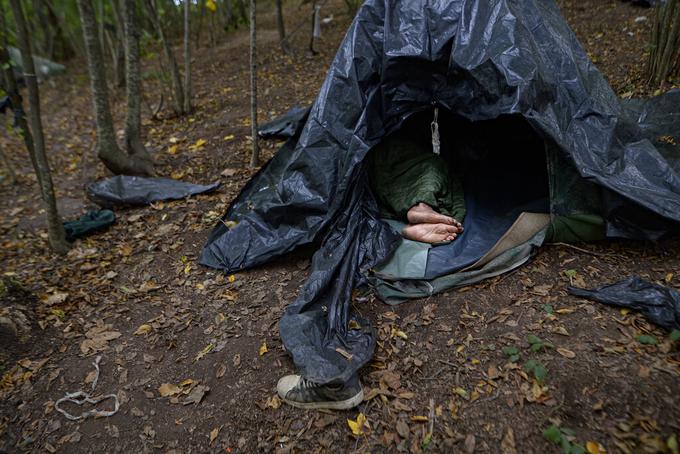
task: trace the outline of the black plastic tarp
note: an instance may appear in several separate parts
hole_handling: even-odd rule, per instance
[[[115,223],[115,215],[113,211],[104,209],[105,210],[94,211],[90,211],[83,215],[78,220],[68,221],[63,223],[67,241],[72,242],[79,238],[84,237],[107,228]]]
[[[609,305],[627,308],[639,311],[652,322],[668,330],[680,329],[680,294],[677,290],[647,281],[637,276],[632,276],[624,280],[597,288],[588,290],[575,287],[568,287],[568,292],[573,295],[594,300]]]
[[[316,240],[322,243],[313,259],[311,273],[295,302],[287,309],[280,322],[281,339],[303,376],[318,383],[344,382],[371,358],[376,339],[366,321],[349,325],[352,288],[363,283],[370,267],[385,260],[399,243],[400,236],[379,219],[362,162],[368,151],[415,113],[429,111],[435,106],[472,121],[489,120],[509,113],[522,116],[545,141],[551,143],[582,178],[634,205],[675,223],[680,222],[680,177],[631,118],[625,116],[618,98],[591,62],[552,0],[453,0],[444,2],[367,0],[360,8],[339,49],[299,137],[289,141],[245,187],[223,218],[237,224],[220,222],[212,232],[201,256],[201,263],[230,273],[254,266]]]
[[[299,133],[307,118],[311,109],[310,107],[305,108],[301,107],[293,107],[282,115],[268,122],[261,125],[258,130],[258,135],[263,138],[267,139],[274,138],[284,139],[293,137]]]
[[[102,207],[146,205],[163,200],[179,200],[194,195],[206,193],[213,191],[219,187],[220,183],[216,182],[208,185],[199,185],[166,178],[153,178],[120,175],[97,181],[87,186],[87,191],[88,198]]]

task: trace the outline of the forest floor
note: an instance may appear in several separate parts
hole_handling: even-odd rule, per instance
[[[559,451],[543,432],[553,424],[552,437],[589,447],[589,452],[672,452],[673,438],[680,435],[680,352],[666,334],[637,315],[566,295],[565,287],[571,281],[590,288],[633,274],[680,289],[680,240],[653,242],[610,241],[573,247],[544,246],[530,263],[509,275],[393,308],[374,300],[361,308],[378,329],[379,342],[374,361],[361,373],[367,399],[357,409],[343,412],[305,411],[282,405],[274,390],[279,377],[294,370],[281,346],[277,321],[309,273],[311,249],[300,251],[258,268],[230,276],[199,266],[196,259],[213,225],[253,172],[247,168],[249,154],[248,37],[246,30],[231,33],[215,48],[201,48],[195,53],[195,114],[184,118],[144,118],[147,146],[154,151],[160,175],[201,183],[221,181],[218,192],[191,199],[117,211],[117,223],[107,231],[76,242],[67,257],[55,257],[47,250],[42,207],[28,157],[15,139],[2,136],[0,145],[10,152],[21,181],[16,186],[0,179],[0,234],[4,307],[14,301],[33,324],[33,335],[23,344],[0,339],[0,452],[317,452],[321,451],[544,452]],[[72,63],[67,74],[42,84],[44,119],[55,182],[63,216],[71,220],[93,206],[85,197],[84,185],[107,174],[93,155],[93,119],[84,65]],[[641,78],[652,11],[616,0],[560,0],[560,7],[589,53],[621,97],[647,94]],[[261,120],[269,119],[294,106],[311,104],[349,21],[339,0],[327,4],[321,14],[335,14],[312,56],[306,54],[306,25],[294,38],[295,55],[285,56],[278,51],[273,15],[265,13],[259,23]],[[55,410],[55,401],[69,392],[91,389],[96,354],[102,357],[96,394],[117,394],[121,409],[112,417],[71,422]],[[548,371],[540,385],[524,368],[531,359]],[[368,420],[361,435],[354,435],[347,424],[362,412]],[[124,92],[112,91],[117,122],[122,125]],[[152,78],[145,82],[148,103],[157,103],[159,87]],[[290,30],[304,15],[292,5],[287,17]],[[529,335],[553,344],[533,351]],[[270,157],[280,144],[264,142],[264,159]],[[64,405],[78,415],[84,408]],[[152,71],[156,59],[145,62]],[[97,408],[111,408],[110,400]]]

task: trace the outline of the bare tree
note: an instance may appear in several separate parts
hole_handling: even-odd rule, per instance
[[[672,73],[680,70],[680,0],[667,0],[664,2],[659,2],[657,6],[651,40],[651,50],[647,66],[648,83],[653,87],[660,87]]]
[[[71,248],[65,238],[65,231],[57,208],[50,168],[45,151],[45,144],[40,111],[40,101],[36,74],[25,17],[19,0],[10,0],[10,4],[16,24],[18,42],[22,58],[23,74],[29,97],[29,104],[30,128],[24,116],[20,114],[18,119],[20,130],[32,161],[36,174],[47,215],[48,235],[49,243],[53,251],[59,254],[64,254]],[[13,70],[9,64],[9,57],[6,51],[6,47],[2,47],[2,66],[4,70],[4,78],[15,112],[20,111],[22,102],[14,78]]]
[[[93,101],[96,119],[97,133],[97,154],[107,168],[116,174],[149,175],[154,171],[148,162],[126,154],[121,151],[116,141],[109,101],[101,50],[97,34],[97,26],[93,6],[91,0],[77,0],[81,21],[86,49]]]
[[[145,0],[145,5],[150,19],[155,29],[162,46],[170,67],[171,76],[175,105],[175,110],[178,115],[184,114],[184,95],[180,72],[174,54],[170,45],[166,38],[157,8],[156,9],[155,0]]]
[[[141,136],[141,87],[139,41],[139,25],[137,19],[137,8],[135,0],[124,0],[123,9],[123,20],[125,40],[126,72],[126,86],[127,108],[125,124],[125,137],[127,153],[134,159],[144,163],[147,167],[152,167],[152,159],[144,145]]]
[[[252,150],[250,166],[254,168],[259,164],[259,147],[257,129],[258,131],[257,120],[257,73],[256,30],[256,0],[250,0],[250,60],[251,104],[251,124]]]
[[[184,0],[184,65],[185,69],[184,76],[184,112],[189,114],[192,110],[192,91],[191,68],[190,34],[190,0]]]
[[[126,78],[126,63],[125,40],[124,21],[121,4],[123,0],[112,0],[111,3],[114,15],[115,23],[115,33],[108,33],[112,58],[114,73],[115,85],[120,88],[125,86]]]
[[[281,48],[284,53],[289,53],[289,50],[286,38],[285,25],[283,13],[283,9],[282,0],[276,0],[277,24],[277,26]]]

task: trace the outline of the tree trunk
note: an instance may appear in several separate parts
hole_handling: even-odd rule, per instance
[[[232,1],[230,0],[224,0],[224,13],[226,25],[225,30],[228,28],[236,28],[236,18],[233,10]]]
[[[238,11],[240,20],[244,23],[248,23],[248,16],[246,12],[246,8],[244,0],[236,0],[237,6]]]
[[[169,42],[166,40],[162,25],[158,13],[154,4],[154,0],[145,0],[145,4],[148,12],[148,15],[157,33],[170,67],[172,84],[173,88],[175,105],[175,110],[178,115],[184,115],[184,96],[180,72],[173,52]]]
[[[152,172],[148,164],[123,153],[118,146],[115,135],[110,107],[101,51],[97,34],[97,26],[94,11],[91,0],[76,0],[80,13],[83,32],[86,49],[97,130],[97,150],[98,156],[106,166],[115,174],[136,174],[147,175]]]
[[[315,31],[317,15],[316,6],[316,0],[312,1],[311,25],[310,41],[309,46],[309,50],[312,55],[316,55],[317,53],[314,48],[315,38]]]
[[[121,88],[125,86],[126,80],[126,54],[125,50],[126,42],[125,43],[126,38],[124,28],[124,20],[122,11],[121,0],[112,0],[112,8],[114,13],[116,30],[115,35],[116,42],[112,49],[116,87]]]
[[[203,25],[203,21],[205,14],[205,0],[199,0],[199,14],[198,23],[196,29],[195,43],[197,50],[200,46],[201,35]]]
[[[283,13],[283,9],[282,0],[276,0],[277,24],[277,26],[280,43],[281,48],[284,53],[289,53],[289,49],[286,40],[285,25]]]
[[[190,32],[190,0],[184,0],[184,71],[185,69],[184,76],[184,109],[185,113],[189,113],[193,110],[192,105],[192,91],[191,68]]]
[[[651,87],[660,87],[664,85],[668,77],[677,71],[680,66],[680,0],[668,0],[664,3],[659,3],[656,7],[655,21],[652,32],[651,43],[651,50],[647,65],[647,70],[648,82]]]
[[[42,33],[42,42],[40,46],[39,50],[45,57],[50,58],[49,53],[51,46],[50,42],[51,40],[51,32],[47,18],[44,11],[43,4],[42,0],[32,0],[32,5],[35,16],[37,18],[39,27]]]
[[[257,79],[256,24],[256,0],[250,0],[250,54],[251,110],[251,124],[252,146],[252,151],[250,165],[253,168],[258,166],[259,160],[259,147],[257,129],[258,131],[257,118]]]
[[[78,42],[65,25],[65,21],[58,15],[50,0],[43,0],[47,6],[48,14],[48,19],[54,31],[52,42],[53,49],[51,49],[49,58],[54,59],[56,55],[56,45],[59,44],[60,54],[61,59],[65,60],[74,56],[77,52],[82,50]]]
[[[144,145],[141,136],[141,86],[139,44],[139,25],[137,19],[136,1],[132,0],[124,0],[123,9],[123,21],[125,41],[126,81],[127,110],[125,124],[125,138],[127,153],[133,158],[143,163],[150,169],[152,165],[152,159]]]
[[[17,182],[16,174],[13,166],[11,162],[6,154],[2,148],[0,148],[0,159],[1,159],[9,177],[9,180],[12,185],[15,185]]]
[[[40,112],[40,101],[36,74],[24,15],[19,0],[9,0],[16,23],[17,37],[21,53],[24,72],[24,79],[27,86],[29,98],[31,128],[29,129],[25,119],[22,114],[23,121],[20,127],[28,150],[31,155],[47,214],[48,236],[50,245],[53,251],[59,254],[65,254],[70,248],[65,238],[64,226],[58,213],[49,164],[45,151],[45,145]],[[21,106],[21,98],[15,86],[7,88],[13,89],[12,98],[15,113]],[[5,73],[5,79],[14,79],[11,66]],[[5,60],[1,66],[5,67],[9,59],[4,51]],[[5,80],[11,84],[12,80]]]
[[[98,27],[97,29],[99,42],[102,55],[104,57],[106,49],[104,38],[104,22],[105,17],[104,12],[104,4],[103,0],[97,0],[97,13],[98,19],[95,19]],[[102,64],[105,64],[104,58],[102,60]]]

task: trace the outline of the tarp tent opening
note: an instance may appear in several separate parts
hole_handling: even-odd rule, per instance
[[[455,272],[473,266],[486,255],[518,219],[522,213],[549,213],[548,170],[544,143],[521,116],[508,115],[492,120],[472,122],[443,110],[438,120],[440,126],[441,158],[448,164],[450,175],[457,174],[461,181],[467,210],[463,223],[465,230],[455,241],[450,244],[433,247],[427,244],[404,240],[391,259],[379,272],[384,275],[397,256],[399,262],[407,261],[406,273],[393,277],[430,279]],[[431,110],[412,116],[389,140],[393,142],[405,138],[422,146],[417,148],[427,153],[432,151],[429,123],[433,114]],[[383,161],[379,156],[371,156],[381,152],[384,148],[376,147],[369,154],[367,161],[374,167],[379,167]],[[405,219],[389,221],[396,231],[401,231]],[[382,169],[372,169],[372,174]],[[371,185],[374,189],[376,182],[371,181]],[[545,225],[549,216],[544,215]]]

